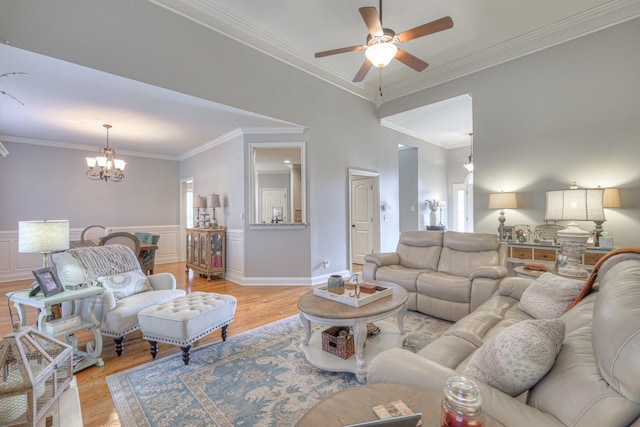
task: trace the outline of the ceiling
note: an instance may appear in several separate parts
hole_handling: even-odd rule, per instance
[[[469,1],[465,0],[407,0],[383,3],[383,26],[400,32],[446,16],[453,18],[454,28],[404,43],[400,47],[430,64],[426,70],[419,73],[395,60],[382,70],[372,68],[362,82],[353,84],[352,79],[364,61],[364,52],[358,51],[315,59],[315,52],[365,43],[367,29],[357,8],[365,6],[379,6],[377,1],[351,0],[326,0],[311,3],[297,0],[272,0],[266,3],[249,0],[149,0],[155,3],[229,36],[354,94],[377,104],[398,98],[580,36],[640,15],[640,0],[539,0],[534,2],[522,0]],[[27,72],[0,77],[0,89],[9,95],[0,96],[0,140],[93,149],[104,145],[106,134],[102,124],[106,121],[113,125],[110,134],[111,145],[122,153],[179,160],[220,141],[240,128],[266,132],[301,131],[299,126],[119,77],[0,44],[0,73]],[[383,118],[381,124],[446,148],[469,146],[468,132],[472,132],[471,98],[466,95],[415,110]]]

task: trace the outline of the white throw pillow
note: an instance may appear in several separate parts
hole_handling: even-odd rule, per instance
[[[87,283],[86,275],[86,271],[73,255],[71,253],[64,251],[64,252],[51,253],[50,257],[52,264],[56,271],[58,278],[63,286],[73,286]]]
[[[519,303],[518,308],[537,319],[548,319],[557,318],[564,314],[575,299],[583,287],[585,282],[579,280],[571,279],[555,275],[551,273],[544,273],[532,283],[527,288],[523,293]]]
[[[543,378],[553,365],[564,340],[565,328],[565,323],[561,319],[541,320],[531,320],[522,321],[505,329],[485,342],[471,357],[465,369],[464,373],[509,395],[516,396],[531,388]]]
[[[111,290],[116,300],[122,299],[135,294],[152,290],[152,289],[146,275],[140,270],[133,270],[128,272],[106,276],[97,277],[101,287]]]

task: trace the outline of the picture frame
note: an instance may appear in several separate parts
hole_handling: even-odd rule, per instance
[[[32,272],[36,279],[40,289],[43,293],[45,297],[49,297],[57,294],[65,290],[55,272],[51,267],[41,268],[43,269],[33,270]]]
[[[526,232],[531,229],[530,225],[526,224],[516,224],[514,228],[513,239],[521,243],[528,243],[528,239],[530,234]]]
[[[514,241],[515,226],[502,226],[500,232],[500,237],[502,241]]]

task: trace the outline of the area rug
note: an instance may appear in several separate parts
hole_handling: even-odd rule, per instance
[[[360,384],[354,374],[325,372],[312,367],[306,360],[299,347],[304,331],[301,321],[297,315],[236,335],[232,334],[232,324],[227,342],[217,341],[193,348],[189,365],[184,365],[180,354],[174,354],[108,377],[107,382],[122,426],[255,426],[259,427],[280,426],[292,426],[316,403],[337,391]],[[403,320],[407,335],[403,347],[415,352],[443,333],[452,323],[409,311]]]

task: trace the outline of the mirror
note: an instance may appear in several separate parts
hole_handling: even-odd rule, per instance
[[[291,143],[262,143],[250,144],[252,191],[252,224],[306,224],[305,165],[305,151],[303,142],[293,142]]]

